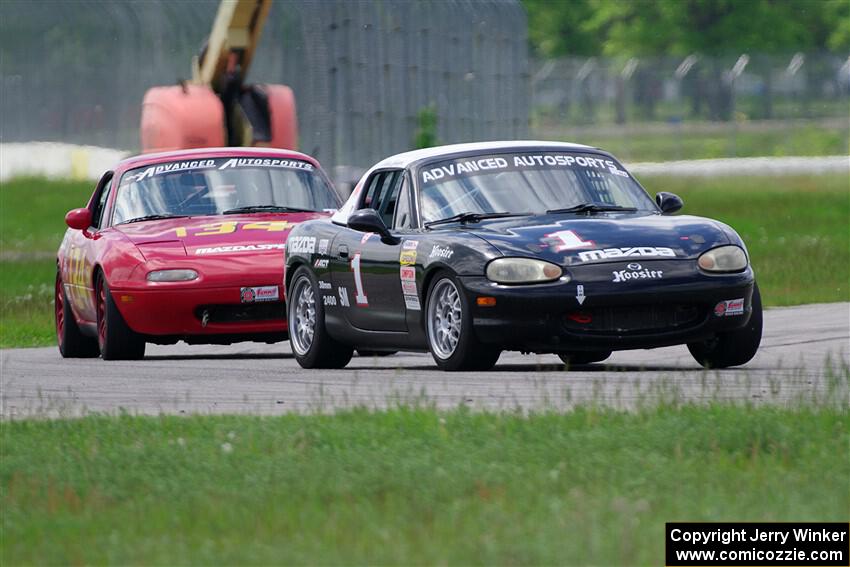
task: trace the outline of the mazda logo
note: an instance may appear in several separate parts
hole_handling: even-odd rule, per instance
[[[642,268],[642,266],[640,264],[636,263],[631,263],[627,265],[627,268],[635,271],[643,269]]]

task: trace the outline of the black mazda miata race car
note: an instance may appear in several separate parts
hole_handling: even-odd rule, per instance
[[[604,361],[613,350],[642,349],[685,343],[700,365],[718,368],[744,364],[756,354],[762,333],[762,304],[744,243],[734,230],[718,221],[692,216],[670,216],[683,206],[679,196],[660,192],[654,201],[612,155],[587,146],[544,142],[491,142],[438,147],[399,154],[379,162],[363,176],[347,202],[331,219],[304,221],[293,229],[286,244],[286,291],[291,347],[302,367],[343,368],[355,349],[379,352],[430,350],[439,368],[446,370],[491,369],[503,350],[557,354],[570,365]]]

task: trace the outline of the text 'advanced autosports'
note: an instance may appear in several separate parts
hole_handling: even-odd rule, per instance
[[[339,207],[340,199],[317,162],[304,154],[285,150],[220,148],[152,154],[127,159],[101,178],[87,206],[67,213],[68,230],[58,251],[55,291],[56,326],[59,349],[64,357],[102,356],[105,360],[142,358],[146,342],[169,344],[182,340],[192,343],[228,343],[247,340],[270,342],[286,340],[287,330],[282,290],[284,242],[292,227],[303,221],[327,216]]]
[[[605,360],[612,351],[686,344],[697,361],[708,367],[725,367],[749,362],[760,344],[762,320],[760,297],[744,243],[732,228],[713,220],[691,216],[669,216],[683,206],[676,195],[661,192],[654,201],[614,157],[597,149],[572,144],[539,142],[492,142],[439,147],[400,154],[383,160],[365,174],[346,203],[331,219],[308,221],[294,228],[286,248],[286,282],[291,345],[298,362],[305,367],[344,367],[355,349],[430,351],[439,368],[448,370],[492,368],[503,350],[558,354],[566,362],[579,364]]]

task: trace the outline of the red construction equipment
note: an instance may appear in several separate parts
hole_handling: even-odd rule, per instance
[[[193,60],[193,80],[178,85],[154,87],[147,91],[142,103],[141,132],[142,151],[147,152],[218,146],[262,146],[297,150],[297,120],[294,96],[291,88],[281,85],[243,84],[271,6],[271,0],[222,0],[207,44]]]

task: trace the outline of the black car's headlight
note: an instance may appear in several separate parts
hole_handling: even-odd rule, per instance
[[[743,249],[735,245],[728,245],[712,249],[702,254],[698,260],[698,266],[703,270],[709,272],[737,272],[746,269],[748,262],[747,257]]]
[[[197,279],[198,275],[197,271],[190,269],[166,269],[162,270],[151,271],[147,275],[147,280],[153,282],[167,282],[190,281]]]
[[[529,258],[500,258],[492,261],[487,265],[486,272],[487,278],[494,282],[502,284],[520,284],[541,283],[556,280],[564,274],[560,266],[546,261]]]

